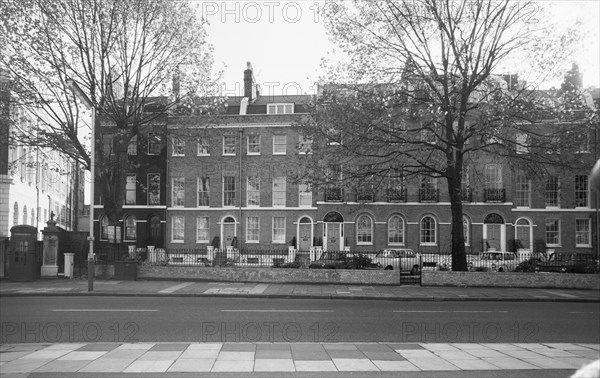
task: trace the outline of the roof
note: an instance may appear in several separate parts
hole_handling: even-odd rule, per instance
[[[291,95],[287,96],[279,95],[275,95],[271,96],[260,96],[248,105],[246,112],[247,115],[252,115],[267,114],[267,104],[294,103],[294,114],[309,113],[307,105],[313,100],[313,95]],[[240,104],[244,96],[233,96],[227,98],[227,105],[226,115],[239,115],[240,111]]]

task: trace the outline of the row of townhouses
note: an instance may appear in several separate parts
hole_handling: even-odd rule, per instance
[[[38,117],[18,106],[11,89],[11,81],[6,71],[0,69],[0,239],[10,238],[10,229],[16,225],[29,225],[38,228],[38,237],[41,241],[41,230],[46,226],[46,222],[52,217],[60,228],[67,231],[78,230],[78,221],[83,214],[85,171],[72,159],[55,150],[34,146],[27,146],[19,142],[19,135],[35,135],[39,126]]]
[[[451,215],[449,198],[445,181],[422,177],[404,181],[395,179],[367,193],[344,187],[317,187],[301,180],[303,167],[310,163],[311,141],[304,138],[293,125],[303,117],[310,116],[307,105],[312,98],[306,95],[282,96],[262,96],[255,89],[251,68],[244,71],[244,96],[227,98],[227,111],[208,127],[200,116],[183,116],[165,115],[132,140],[127,152],[140,168],[127,174],[124,214],[116,231],[109,229],[107,217],[103,215],[101,195],[95,198],[95,231],[98,248],[105,248],[110,241],[140,248],[149,246],[171,249],[202,249],[212,244],[221,249],[231,245],[241,249],[280,250],[293,243],[301,251],[320,244],[326,250],[374,251],[392,247],[403,247],[428,252],[446,252],[450,251]],[[466,178],[463,191],[464,233],[468,253],[477,253],[485,249],[542,251],[548,249],[570,252],[595,252],[598,227],[596,216],[597,201],[588,184],[588,174],[599,152],[597,135],[592,135],[587,150],[581,152],[590,159],[589,169],[532,180],[502,163],[481,157],[478,166],[468,167],[484,178],[475,183]],[[104,134],[112,126],[107,123],[102,126]]]

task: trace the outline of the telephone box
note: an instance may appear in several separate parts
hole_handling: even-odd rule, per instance
[[[8,255],[9,261],[9,281],[34,281],[38,279],[40,274],[40,263],[37,251],[37,228],[27,225],[18,225],[11,228],[11,234],[9,251]]]

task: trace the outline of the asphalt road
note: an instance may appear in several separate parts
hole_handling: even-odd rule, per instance
[[[211,342],[474,342],[480,343],[493,342],[569,342],[600,343],[600,303],[457,302],[414,302],[313,299],[280,299],[212,297],[208,298],[176,297],[6,297],[0,298],[0,343],[37,342],[125,342],[148,341]]]

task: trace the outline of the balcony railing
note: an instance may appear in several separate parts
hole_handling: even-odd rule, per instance
[[[406,202],[406,188],[389,188],[391,189],[387,189],[387,201],[390,202]]]
[[[502,189],[486,188],[484,190],[484,201],[487,202],[505,202],[505,189],[501,188]]]
[[[343,196],[342,188],[326,188],[324,192],[324,200],[327,202],[342,202]]]
[[[373,191],[369,190],[359,190],[356,195],[356,201],[359,202],[373,202],[374,198],[374,194]]]
[[[462,188],[461,191],[461,201],[464,202],[472,202],[472,189],[468,188]]]
[[[439,190],[437,189],[419,189],[419,196],[420,202],[439,202]]]

